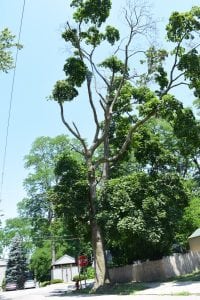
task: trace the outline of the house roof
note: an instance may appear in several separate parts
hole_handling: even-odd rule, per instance
[[[75,263],[75,258],[72,257],[68,255],[65,255],[61,257],[52,264],[55,265],[62,265],[71,264]]]
[[[191,238],[200,237],[200,228],[199,228],[193,232],[189,237],[189,240]]]

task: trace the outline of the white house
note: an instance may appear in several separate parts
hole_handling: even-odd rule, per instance
[[[79,274],[78,272],[78,268],[76,265],[75,258],[72,257],[68,255],[65,255],[63,256],[57,260],[52,265],[51,275],[51,279],[60,279],[64,281],[64,282],[68,282],[72,280],[74,276]]]

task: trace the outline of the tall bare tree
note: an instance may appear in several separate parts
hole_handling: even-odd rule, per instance
[[[119,160],[127,150],[138,129],[151,118],[161,114],[169,118],[182,109],[182,104],[176,100],[174,96],[169,95],[169,90],[178,85],[188,85],[199,93],[194,74],[189,70],[190,66],[184,63],[184,55],[188,57],[192,52],[196,59],[197,44],[189,48],[183,48],[184,41],[192,40],[199,26],[199,9],[193,9],[189,14],[183,14],[184,18],[177,24],[176,19],[181,15],[177,13],[171,17],[168,27],[168,39],[175,43],[172,54],[173,62],[169,74],[164,67],[164,63],[169,53],[165,50],[151,47],[147,50],[144,42],[141,50],[137,41],[148,40],[148,33],[154,31],[154,24],[149,13],[149,7],[130,1],[123,11],[124,18],[127,26],[124,36],[120,36],[120,31],[111,25],[105,24],[109,17],[111,6],[111,0],[72,0],[71,5],[75,10],[73,16],[76,25],[72,26],[68,21],[62,36],[73,52],[72,56],[68,57],[64,66],[66,78],[56,82],[51,97],[59,104],[62,121],[66,128],[82,144],[82,150],[77,149],[84,157],[87,168],[87,176],[89,192],[88,198],[90,210],[90,219],[96,276],[95,289],[103,285],[108,278],[102,233],[96,217],[96,211],[98,207],[98,199],[97,194],[98,184],[103,182],[99,179],[99,170],[102,170],[102,179],[107,180],[109,168]],[[64,113],[65,102],[73,100],[79,95],[79,88],[86,89],[87,97],[94,123],[94,135],[91,145],[88,144],[75,123],[70,124]],[[123,133],[118,149],[112,150],[110,139],[118,136],[118,123],[125,124]],[[112,55],[106,58],[99,64],[98,60],[98,54],[104,54],[106,42],[111,47]],[[157,91],[151,91],[147,86],[152,80],[155,84]],[[145,72],[139,73],[140,68],[140,61],[146,68]],[[96,151],[103,147],[104,151]]]

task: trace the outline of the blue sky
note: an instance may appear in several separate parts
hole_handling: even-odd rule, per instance
[[[68,53],[64,42],[61,37],[61,33],[67,20],[70,20],[71,11],[69,7],[70,0],[26,0],[21,39],[21,43],[25,46],[20,52],[18,58],[9,131],[6,161],[2,194],[2,199],[0,206],[4,214],[4,219],[16,216],[16,203],[22,199],[25,195],[23,188],[23,181],[26,176],[27,172],[24,168],[24,163],[23,158],[29,151],[34,140],[39,136],[54,136],[67,133],[60,120],[58,106],[53,102],[45,100],[51,93],[52,87],[57,80],[62,79],[64,75],[62,71],[63,65]],[[188,10],[195,5],[199,5],[199,0],[152,0],[152,11],[156,19],[160,20],[158,27],[160,34],[160,40],[164,45],[163,32],[166,23],[171,12],[175,10]],[[2,164],[9,105],[13,72],[12,71],[7,74],[0,73],[1,106],[0,115],[0,176],[2,172]],[[0,0],[0,31],[7,26],[14,34],[18,35],[23,0]],[[88,121],[89,115],[86,109],[84,109],[84,102],[82,101],[70,105],[67,111],[69,118],[76,121],[85,136],[90,137],[91,131],[91,125]],[[112,22],[119,26],[120,8],[126,2],[122,0],[113,0],[113,7]],[[187,98],[189,104],[192,100],[192,92]]]

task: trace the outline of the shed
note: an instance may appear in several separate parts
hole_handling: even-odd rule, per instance
[[[76,265],[76,263],[75,258],[72,257],[68,255],[64,255],[58,259],[52,264],[51,279],[60,279],[64,281],[64,282],[68,282],[72,280],[75,275],[78,275],[78,268]]]
[[[188,239],[191,252],[192,251],[196,251],[200,252],[200,228],[199,228],[193,232],[189,237]]]

